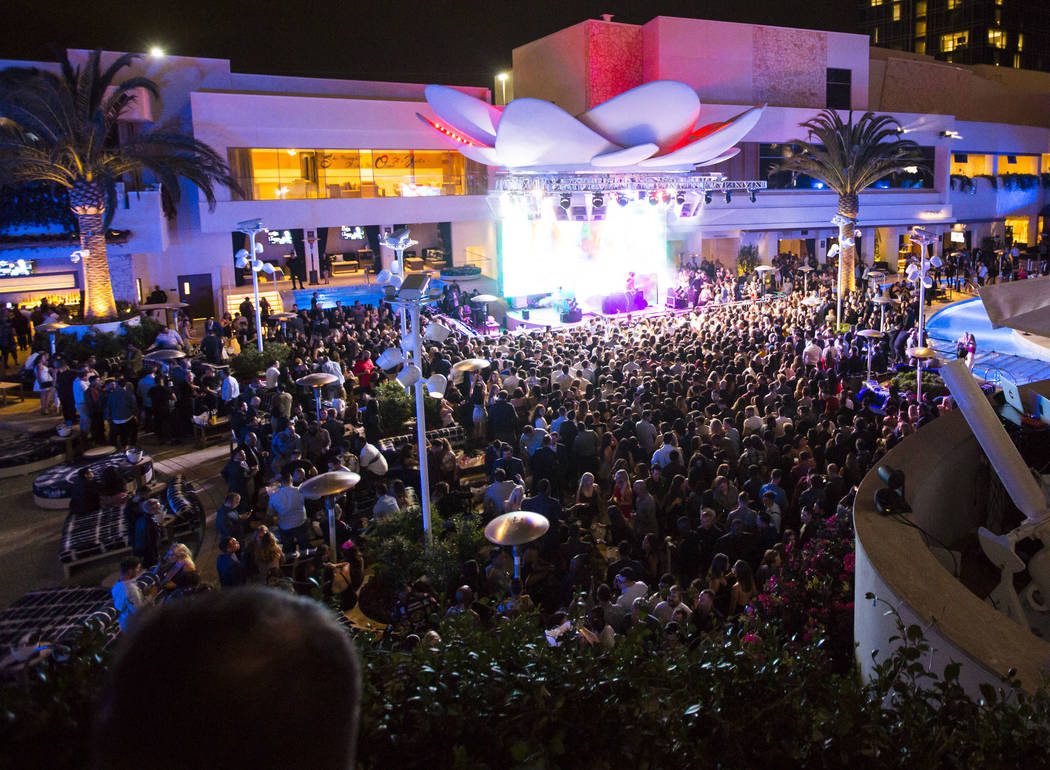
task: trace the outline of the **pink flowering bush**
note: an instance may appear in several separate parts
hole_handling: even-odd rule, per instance
[[[788,551],[780,570],[772,575],[752,604],[759,619],[778,622],[787,638],[806,645],[822,638],[831,661],[841,666],[851,665],[853,654],[854,533],[851,516],[840,513],[827,519],[814,537],[800,547]]]

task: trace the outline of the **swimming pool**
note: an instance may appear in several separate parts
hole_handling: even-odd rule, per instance
[[[950,305],[938,311],[928,319],[926,325],[927,331],[932,337],[953,342],[965,332],[973,333],[976,339],[978,351],[988,351],[1031,359],[1050,360],[1050,351],[1042,351],[1032,345],[1028,345],[1010,328],[993,328],[983,304],[979,297]]]
[[[358,284],[341,286],[329,285],[320,285],[306,289],[295,290],[291,292],[295,303],[301,309],[310,308],[312,296],[316,291],[322,309],[334,307],[338,301],[345,307],[352,305],[356,301],[366,304],[376,305],[383,297],[383,290],[375,284]],[[432,279],[430,283],[431,287],[443,288],[445,284],[441,280]]]

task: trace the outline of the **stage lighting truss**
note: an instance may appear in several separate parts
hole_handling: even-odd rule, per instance
[[[498,218],[524,211],[530,219],[539,217],[547,207],[552,207],[556,220],[602,220],[613,199],[621,207],[625,207],[635,200],[674,210],[680,218],[696,217],[702,210],[703,205],[711,205],[715,192],[727,204],[731,204],[733,191],[746,194],[751,203],[756,203],[758,191],[767,188],[766,181],[727,180],[723,174],[502,174],[497,176],[488,202]]]
[[[673,198],[676,192],[682,193],[695,192],[702,194],[709,192],[739,191],[750,194],[755,191],[766,189],[766,181],[728,180],[721,174],[665,174],[659,175],[621,174],[501,174],[496,176],[491,194],[507,193],[513,195],[554,196],[577,193],[625,195],[632,192],[648,193],[670,191]]]

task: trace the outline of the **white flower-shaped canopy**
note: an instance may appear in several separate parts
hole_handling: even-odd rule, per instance
[[[718,164],[736,155],[740,149],[732,147],[756,125],[766,105],[751,108],[727,121],[696,127],[701,108],[699,97],[690,87],[680,82],[663,80],[647,83],[620,94],[575,117],[551,102],[533,98],[511,100],[502,110],[452,88],[436,85],[426,86],[425,98],[441,122],[416,114],[457,149],[461,154],[483,164],[526,172],[555,171],[689,171],[697,167]]]

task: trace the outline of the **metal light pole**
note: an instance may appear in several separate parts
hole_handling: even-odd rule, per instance
[[[387,302],[407,316],[407,333],[402,336],[402,351],[405,367],[397,378],[404,386],[414,388],[418,453],[420,476],[421,507],[425,539],[428,546],[432,543],[431,510],[426,440],[425,401],[424,382],[419,365],[421,360],[420,313],[422,306],[439,301],[440,295],[431,295],[428,290],[429,279],[421,275],[421,281],[397,290],[391,285],[387,287]]]
[[[940,260],[935,257],[931,259],[927,257],[929,245],[937,241],[937,237],[921,227],[914,227],[909,235],[909,240],[920,247],[920,262],[917,270],[913,264],[907,272],[908,278],[913,281],[917,281],[919,285],[918,332],[917,346],[921,347],[925,345],[925,291],[928,280],[927,271],[931,265],[940,267]]]
[[[248,235],[250,240],[250,251],[242,250],[237,253],[237,267],[250,267],[252,275],[254,300],[255,323],[257,342],[257,349],[261,353],[263,349],[262,326],[258,279],[258,270],[264,269],[263,264],[256,255],[262,251],[262,245],[256,248],[255,235],[267,231],[262,225],[261,219],[238,222],[238,231]],[[272,273],[274,268],[266,263],[269,268],[266,272]]]

